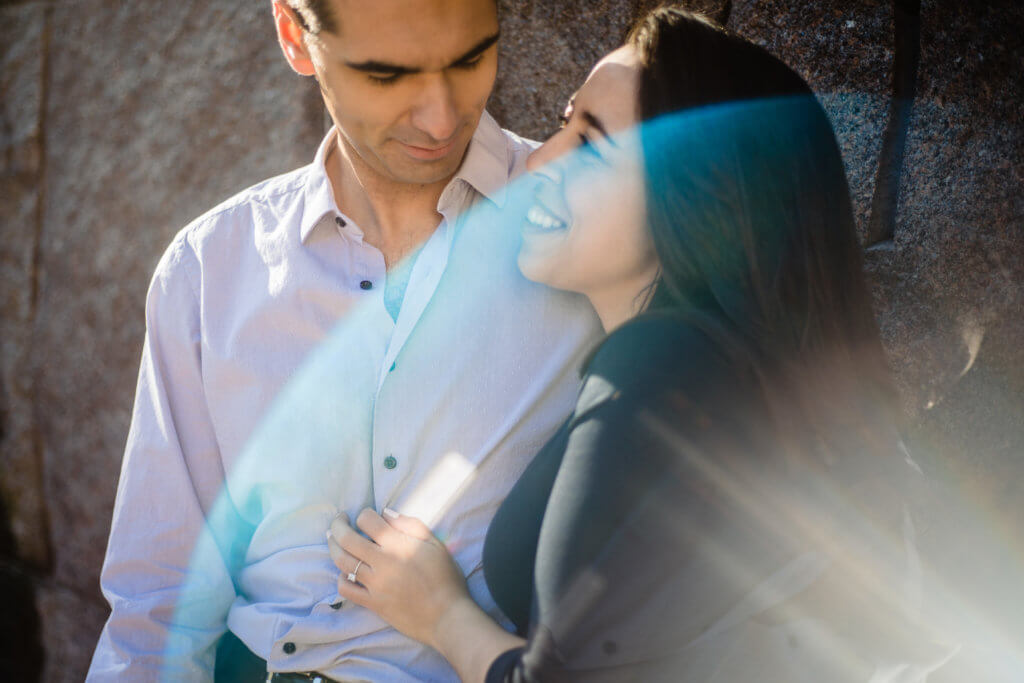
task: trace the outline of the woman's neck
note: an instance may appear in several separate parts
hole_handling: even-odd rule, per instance
[[[597,292],[584,292],[598,316],[606,333],[610,333],[615,329],[642,312],[647,298],[644,294],[648,284],[641,288],[632,287],[628,288],[621,287]]]

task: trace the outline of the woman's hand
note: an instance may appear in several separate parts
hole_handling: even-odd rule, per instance
[[[433,648],[446,657],[463,681],[483,681],[491,664],[501,653],[523,645],[522,639],[504,630],[474,603],[468,592],[463,574],[443,545],[421,521],[385,509],[386,519],[370,509],[364,509],[357,518],[355,525],[369,536],[369,540],[350,527],[346,516],[335,517],[328,534],[328,544],[333,561],[341,571],[338,583],[338,595],[374,612],[402,633]]]
[[[328,544],[332,559],[341,572],[338,581],[338,594],[344,598],[369,609],[407,636],[438,649],[437,638],[438,625],[450,610],[463,608],[466,601],[472,602],[467,590],[465,577],[444,546],[420,520],[386,510],[387,520],[371,509],[364,509],[356,519],[356,526],[368,536],[369,540],[350,527],[344,514],[334,519],[328,535]],[[350,581],[348,577],[354,573],[357,583]]]

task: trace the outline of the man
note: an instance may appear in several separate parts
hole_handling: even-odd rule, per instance
[[[598,326],[584,300],[526,282],[515,269],[516,230],[498,211],[510,201],[507,182],[522,170],[530,145],[499,128],[484,110],[496,73],[498,26],[495,0],[299,0],[272,5],[279,41],[291,68],[318,81],[334,125],[309,166],[252,187],[196,220],[179,233],[157,267],[147,301],[147,337],[101,585],[113,609],[94,656],[88,680],[210,679],[217,644],[228,630],[284,681],[306,673],[341,680],[447,680],[455,675],[439,655],[405,638],[360,608],[340,601],[324,534],[335,515],[387,507],[429,518],[464,570],[473,596],[501,620],[483,582],[480,559],[486,525],[514,480],[567,413],[575,396],[578,354]],[[485,218],[466,218],[470,207]]]

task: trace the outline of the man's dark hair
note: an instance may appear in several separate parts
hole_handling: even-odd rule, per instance
[[[330,0],[287,0],[287,4],[295,11],[300,25],[307,32],[315,35],[323,31],[330,33],[337,33],[339,25],[337,18],[330,5]],[[496,7],[500,7],[500,2],[495,0]]]
[[[305,31],[314,35],[324,31],[336,34],[338,26],[337,20],[330,5],[330,0],[287,0],[287,4],[295,11],[300,25]]]

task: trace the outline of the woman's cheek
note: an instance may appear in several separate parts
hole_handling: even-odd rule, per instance
[[[535,237],[524,237],[524,241],[518,256],[518,265],[523,276],[532,281],[560,289],[566,289],[566,277],[567,265],[571,260],[568,256],[563,242],[554,243],[546,238],[540,238]]]

